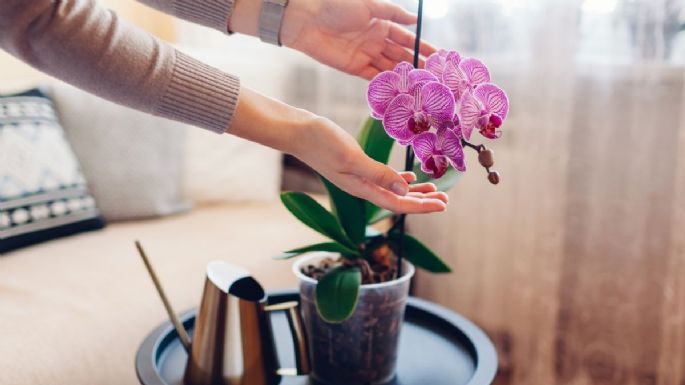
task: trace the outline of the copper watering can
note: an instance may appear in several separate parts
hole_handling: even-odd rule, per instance
[[[185,385],[274,385],[279,383],[281,376],[304,375],[310,372],[307,343],[298,302],[289,302],[272,305],[267,305],[267,297],[263,288],[249,273],[246,269],[221,261],[208,263],[202,299],[195,322],[192,340],[184,378]],[[269,312],[285,311],[294,343],[296,368],[281,368],[278,361]]]

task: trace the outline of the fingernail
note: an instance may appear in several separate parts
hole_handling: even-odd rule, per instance
[[[391,185],[391,191],[396,194],[402,196],[406,195],[408,192],[408,186],[409,185],[396,182]]]

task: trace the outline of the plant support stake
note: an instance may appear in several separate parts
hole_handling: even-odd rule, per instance
[[[413,64],[414,68],[419,68],[419,57],[421,37],[423,12],[423,0],[418,0],[418,8],[416,32],[414,50]],[[399,253],[397,263],[397,276],[399,279],[402,275],[402,271],[405,248],[406,216],[406,214],[402,214],[399,219],[400,237]],[[411,145],[408,145],[406,149],[405,162],[405,171],[412,171],[414,166],[414,153]]]

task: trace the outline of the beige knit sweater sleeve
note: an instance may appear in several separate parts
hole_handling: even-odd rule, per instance
[[[96,0],[0,0],[0,48],[42,71],[106,99],[146,112],[205,128],[222,134],[229,126],[236,108],[240,87],[238,79],[182,53],[151,35],[121,19],[111,11],[100,6]],[[234,0],[143,0],[147,4],[176,16],[226,32]]]

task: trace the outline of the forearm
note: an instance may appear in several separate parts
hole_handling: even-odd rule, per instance
[[[51,0],[4,0],[0,9],[0,47],[40,70],[104,98],[139,110],[205,128],[217,132],[224,132],[230,124],[237,102],[240,87],[238,79],[180,53],[165,43],[119,18],[112,12],[102,8],[93,0],[76,0],[56,2]]]
[[[314,114],[305,110],[299,109],[263,95],[248,88],[243,88],[233,121],[228,129],[228,133],[278,150],[287,153],[299,156],[308,132],[313,134],[316,123],[320,118]]]

